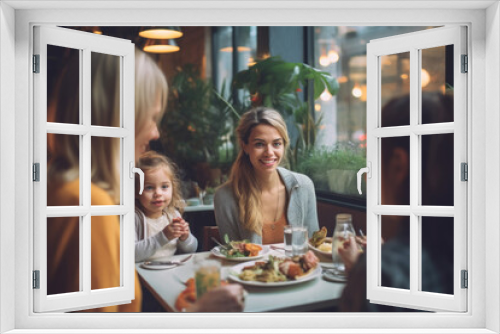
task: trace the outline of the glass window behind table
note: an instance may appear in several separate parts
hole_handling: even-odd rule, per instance
[[[313,58],[308,63],[318,69],[330,73],[338,80],[340,88],[336,96],[331,96],[326,90],[314,103],[314,117],[319,123],[314,152],[308,157],[313,163],[306,164],[303,160],[303,165],[309,166],[304,172],[311,177],[319,193],[327,195],[340,195],[348,200],[353,199],[364,200],[366,192],[364,180],[362,185],[363,195],[358,194],[356,180],[356,174],[359,169],[366,166],[366,101],[367,97],[366,82],[366,45],[370,40],[380,38],[427,29],[431,27],[356,27],[338,26],[336,27],[313,27]],[[405,54],[395,55],[395,59],[386,59],[387,65],[387,74],[391,76],[388,80],[393,83],[392,89],[387,89],[387,96],[382,96],[384,103],[391,98],[405,94],[405,88],[409,87],[409,63]]]
[[[213,27],[213,52],[215,57],[214,68],[213,72],[215,85],[218,91],[227,95],[231,94],[231,82],[234,74],[249,67],[254,64],[256,60],[257,42],[257,27],[253,26],[239,27],[231,27]]]

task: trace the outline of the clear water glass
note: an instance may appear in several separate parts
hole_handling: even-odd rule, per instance
[[[308,250],[308,232],[307,227],[286,225],[284,228],[284,238],[285,256],[289,257],[297,255],[301,255],[305,254]]]
[[[355,237],[356,233],[352,224],[352,218],[351,214],[340,213],[336,217],[336,225],[333,233],[332,240],[332,251],[333,271],[336,275],[341,276],[346,276],[345,266],[338,252],[339,247],[343,247],[344,242],[351,237]]]
[[[285,256],[290,257],[292,256],[292,226],[290,225],[285,225],[284,228],[284,240]]]

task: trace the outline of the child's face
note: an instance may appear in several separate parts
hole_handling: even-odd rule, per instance
[[[145,173],[144,189],[142,195],[136,195],[143,208],[146,216],[150,218],[157,218],[161,217],[163,209],[169,205],[172,199],[173,184],[166,169],[162,167],[147,171]]]

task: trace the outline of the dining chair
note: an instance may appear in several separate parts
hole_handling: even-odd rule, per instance
[[[212,236],[213,237],[220,242],[221,242],[220,236],[219,234],[219,230],[218,226],[204,226],[203,231],[203,251],[210,251],[212,248],[216,246],[216,243],[212,240]]]

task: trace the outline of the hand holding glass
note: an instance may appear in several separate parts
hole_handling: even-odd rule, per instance
[[[215,260],[205,259],[201,259],[195,263],[195,275],[196,295],[198,299],[206,292],[212,289],[220,286],[220,263]]]
[[[345,241],[351,237],[355,237],[356,235],[354,228],[352,224],[352,216],[349,214],[338,214],[336,218],[336,226],[332,238],[332,250],[333,270],[335,274],[341,276],[345,276],[346,272],[344,263],[338,252],[339,247],[343,247]]]

